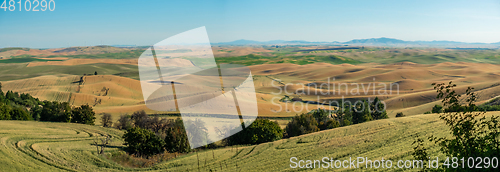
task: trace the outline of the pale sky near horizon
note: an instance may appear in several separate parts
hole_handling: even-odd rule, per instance
[[[239,1],[144,1],[108,0],[104,1],[92,0],[81,1],[53,0],[57,3],[55,11],[12,11],[0,9],[0,47],[15,47],[48,48],[93,45],[151,45],[164,39],[187,30],[205,26],[211,42],[227,42],[242,39],[261,41],[278,40],[331,41],[347,41],[355,39],[386,37],[412,41],[421,40],[425,41],[440,40],[489,43],[500,42],[500,1],[487,0],[481,1],[430,1],[426,0],[404,1],[399,0],[387,1]]]

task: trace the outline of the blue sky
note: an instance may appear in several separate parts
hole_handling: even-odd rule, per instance
[[[426,1],[422,0],[414,1],[399,0],[395,1],[263,1],[164,1],[88,0],[82,1],[70,0],[56,0],[56,10],[51,12],[4,11],[0,8],[0,47],[9,47],[16,46],[38,48],[47,48],[104,44],[111,45],[151,45],[173,35],[202,26],[206,27],[211,42],[224,42],[242,39],[262,41],[277,40],[337,41],[347,41],[353,39],[388,37],[411,41],[422,40],[442,40],[491,43],[500,41],[500,1]]]

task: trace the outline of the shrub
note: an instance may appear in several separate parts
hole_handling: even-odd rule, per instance
[[[398,112],[396,115],[396,117],[404,117],[405,116],[402,112]]]
[[[435,105],[432,109],[432,113],[441,113],[443,108],[443,107],[439,105]]]
[[[305,114],[297,115],[293,118],[291,122],[288,123],[285,129],[285,136],[288,137],[292,137],[300,135],[319,131],[318,124],[316,120],[312,114],[307,113]]]
[[[423,114],[432,114],[430,113],[432,112],[428,111]]]
[[[326,120],[328,121],[323,121],[318,124],[318,128],[321,130],[331,129],[336,128],[341,126],[341,125],[337,120],[331,119]],[[342,126],[346,126],[350,124],[350,121],[349,121],[345,119]]]
[[[107,113],[102,113],[101,119],[101,123],[103,126],[104,127],[112,127],[113,123],[112,121],[112,117],[111,114]]]
[[[163,147],[165,143],[161,138],[156,135],[151,130],[139,128],[140,127],[135,127],[127,130],[127,131],[123,136],[124,141],[125,141],[124,145],[126,145],[126,151],[131,154],[134,154],[140,156],[150,156],[156,154],[162,153],[163,151]]]
[[[257,144],[274,141],[279,140],[283,137],[283,131],[280,127],[277,122],[270,121],[269,119],[256,119],[252,124],[245,128],[241,131],[229,137],[229,144],[233,145],[236,144]]]

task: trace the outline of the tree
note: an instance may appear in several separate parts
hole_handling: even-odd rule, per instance
[[[82,105],[79,107],[74,108],[72,111],[72,115],[71,122],[75,123],[79,123],[84,124],[94,125],[96,117],[95,118],[95,113],[92,108],[88,104],[86,105]]]
[[[233,145],[236,144],[257,144],[274,141],[279,140],[283,137],[283,131],[277,122],[270,121],[269,119],[256,119],[252,124],[245,128],[241,131],[229,137],[229,144]]]
[[[122,130],[128,130],[128,129],[133,127],[132,121],[130,117],[131,116],[124,114],[126,115],[121,115],[119,119],[115,124],[115,128]]]
[[[179,118],[178,118],[174,121],[175,120],[171,120],[169,121],[170,127],[166,130],[165,134],[166,134],[164,141],[165,139],[165,148],[168,152],[172,152],[186,153],[191,151],[188,139],[186,132],[184,128],[183,121]]]
[[[21,107],[14,107],[11,112],[11,118],[14,120],[31,120],[32,118],[28,112],[24,109]]]
[[[95,136],[94,140],[94,144],[96,147],[98,155],[99,154],[104,154],[104,149],[111,141],[111,137],[110,135],[106,135],[105,137],[100,138],[97,136]],[[99,144],[100,142],[100,146]]]
[[[5,100],[5,95],[3,91],[2,90],[2,85],[0,82],[0,102],[4,102]]]
[[[137,111],[132,114],[131,117],[132,120],[134,125],[137,127],[143,128],[147,128],[147,125],[149,121],[149,118],[147,114],[144,110],[140,110],[142,111]]]
[[[352,116],[352,123],[355,124],[361,123],[364,122],[364,117],[363,119],[364,113],[364,109],[368,108],[366,107],[364,107],[364,101],[362,105],[355,104],[355,106],[352,106],[350,112],[351,110]]]
[[[101,123],[103,126],[104,127],[112,127],[113,125],[112,117],[111,114],[107,113],[102,113],[101,119]]]
[[[315,118],[317,122],[324,122],[322,121],[326,122],[329,119],[330,113],[331,112],[323,109],[319,109],[320,108],[311,111],[312,114]]]
[[[300,135],[319,131],[318,124],[316,120],[312,114],[307,113],[305,114],[297,115],[293,118],[291,122],[288,123],[285,129],[285,137],[292,137]]]
[[[337,121],[338,122],[335,124],[332,124],[333,129],[336,125],[337,124],[340,126],[336,126],[338,127],[343,126],[347,126],[352,124],[355,119],[354,120],[353,111],[351,105],[346,104],[344,107],[339,107],[336,112],[334,117]],[[334,121],[333,123],[335,123]]]
[[[11,119],[11,115],[10,115],[12,108],[10,106],[3,104],[5,103],[0,102],[0,120],[9,120]]]
[[[477,97],[473,90],[474,88],[468,87],[465,93],[465,99],[460,98],[463,96],[459,94],[453,89],[457,86],[450,81],[447,85],[443,83],[438,84],[434,83],[432,84],[437,93],[437,98],[442,100],[444,111],[439,117],[448,126],[451,137],[437,137],[431,136],[429,139],[440,146],[440,151],[449,157],[467,158],[468,157],[495,157],[500,155],[500,116],[495,116],[487,118],[484,116],[484,112],[476,112],[477,108],[475,104]],[[417,138],[416,142],[417,146],[414,149],[414,154],[415,158],[426,156],[427,152],[423,147],[423,140]],[[459,103],[463,100],[464,104]]]
[[[95,71],[94,75],[98,75],[97,71]]]
[[[40,116],[40,120],[42,121],[63,122],[70,122],[71,120],[72,113],[71,108],[67,102],[60,103],[55,101],[51,102],[52,101],[44,101],[43,103],[44,105],[41,112]]]
[[[350,121],[349,121],[346,119],[343,120],[342,123],[340,123],[336,120],[332,119],[328,119],[327,121],[323,121],[318,124],[318,128],[321,130],[331,129],[336,128],[341,126],[345,126],[350,125]]]
[[[370,109],[372,117],[374,120],[383,119],[387,119],[388,117],[386,112],[384,103],[377,97],[376,96],[374,100],[370,105]]]
[[[33,106],[30,110],[31,115],[33,120],[38,120],[36,121],[40,120],[43,107],[42,105],[35,105],[37,106]]]
[[[204,122],[198,118],[194,120],[186,120],[185,125],[186,123],[185,127],[188,139],[190,140],[191,146],[193,148],[199,147],[202,146],[206,146],[211,142],[208,138],[208,130],[205,126]]]
[[[442,106],[436,104],[432,109],[432,113],[441,113],[443,108]]]
[[[452,138],[437,138],[435,137],[431,139],[440,145],[442,152],[449,156],[462,157],[488,157],[500,155],[500,116],[496,116],[489,118],[484,117],[477,119],[476,117],[482,116],[485,112],[473,112],[478,108],[475,104],[477,97],[473,90],[475,88],[468,87],[465,94],[465,105],[460,105],[461,95],[457,94],[453,88],[457,86],[450,81],[446,87],[444,83],[438,84],[433,84],[438,94],[437,98],[442,100],[446,112],[440,115],[440,119],[444,120],[446,125],[450,127]],[[456,112],[452,110],[462,110]]]
[[[135,127],[127,130],[125,134],[123,136],[124,141],[125,141],[124,145],[126,145],[126,151],[130,153],[130,154],[134,154],[140,156],[149,156],[163,152],[163,148],[165,144],[164,140],[163,140],[150,130],[137,127]]]

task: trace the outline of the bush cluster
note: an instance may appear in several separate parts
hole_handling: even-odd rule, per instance
[[[165,151],[183,153],[190,152],[190,147],[187,134],[184,128],[183,121],[179,118],[175,119],[161,119],[159,116],[149,117],[145,111],[138,111],[130,115],[122,115],[115,125],[115,128],[125,130],[127,131],[123,136],[125,141],[124,145],[127,146],[126,150],[128,153],[140,156],[149,156],[161,153]]]
[[[277,122],[270,121],[269,119],[256,119],[253,123],[246,127],[241,131],[229,137],[227,141],[229,145],[244,144],[257,144],[274,141],[282,139],[283,135],[283,131]]]
[[[84,105],[72,108],[67,102],[47,101],[41,101],[37,98],[32,97],[30,94],[20,94],[16,92],[8,91],[4,94],[1,88],[1,82],[0,85],[0,120],[35,120],[40,121],[63,122],[81,123],[84,124],[94,125],[95,119],[95,113],[90,105]]]
[[[311,112],[295,116],[287,125],[285,129],[285,137],[291,137],[306,134],[323,130],[329,129],[361,123],[369,121],[388,118],[384,105],[377,96],[372,103],[365,100],[361,103],[355,104],[346,103],[339,107],[335,111],[329,110],[319,109],[311,111]]]

